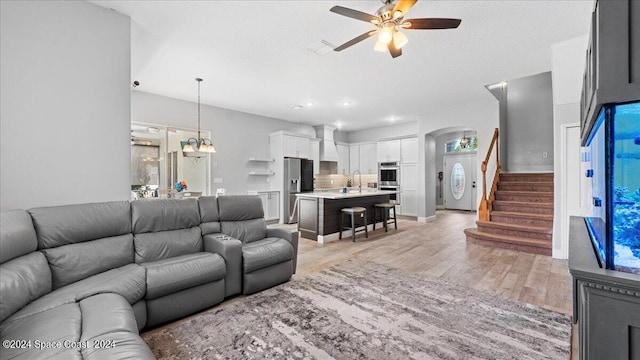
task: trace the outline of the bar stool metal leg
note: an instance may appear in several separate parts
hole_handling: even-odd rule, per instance
[[[355,223],[355,219],[353,211],[351,214],[351,222],[352,238],[352,242],[355,242],[355,227],[356,229]]]
[[[396,208],[394,204],[393,208],[394,216],[394,222],[395,230],[399,229],[398,228],[397,225],[397,221]]]
[[[367,213],[365,209],[364,215],[364,219],[365,233],[365,238],[368,238],[368,224]],[[375,225],[375,220],[374,223]]]

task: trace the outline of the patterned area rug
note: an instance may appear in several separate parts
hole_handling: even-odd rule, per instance
[[[294,280],[274,288],[218,306],[184,321],[171,324],[142,335],[158,359],[445,359],[570,359],[570,317],[549,310],[488,295],[469,288],[458,286],[369,262],[353,260],[317,274]]]

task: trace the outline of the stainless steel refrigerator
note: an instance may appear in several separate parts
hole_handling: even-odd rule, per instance
[[[313,192],[313,160],[302,159],[298,158],[285,158],[284,163],[284,213],[286,217],[284,223],[297,223],[298,219],[297,210],[295,205],[297,199],[295,194],[305,192]]]

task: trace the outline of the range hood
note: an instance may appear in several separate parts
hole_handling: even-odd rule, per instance
[[[333,138],[333,134],[336,128],[332,126],[327,125],[315,126],[314,128],[316,131],[316,135],[320,140],[320,156],[319,158],[321,162],[338,162],[338,155],[335,143]]]

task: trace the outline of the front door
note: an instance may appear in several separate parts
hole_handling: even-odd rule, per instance
[[[444,205],[446,209],[471,210],[475,210],[476,182],[476,152],[471,153],[444,155],[444,162],[445,175],[443,181],[444,195]]]

